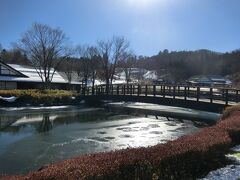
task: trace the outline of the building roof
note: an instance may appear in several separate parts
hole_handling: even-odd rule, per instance
[[[24,76],[19,76],[1,75],[0,77],[0,81],[6,81],[23,82],[42,82],[42,81],[35,68],[30,66],[19,65],[15,64],[8,64],[7,67],[22,74]],[[55,83],[68,83],[59,73],[55,71],[53,77],[52,82]],[[52,69],[51,68],[50,73],[53,73],[54,70]]]
[[[27,77],[27,76],[23,74],[19,71],[13,68],[7,64],[2,61],[1,62],[1,57],[0,59],[0,63],[1,67],[0,71],[2,71],[4,68],[4,70],[8,70],[9,74],[7,75],[18,77]],[[3,75],[2,73],[1,75]]]
[[[220,75],[200,75],[198,76],[194,76],[190,78],[189,78],[188,82],[193,83],[199,83],[214,84],[223,84],[230,85],[232,82],[228,79]]]

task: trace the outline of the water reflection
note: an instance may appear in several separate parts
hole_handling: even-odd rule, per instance
[[[46,132],[52,129],[53,127],[53,125],[51,121],[50,120],[49,114],[43,114],[43,117],[41,122],[40,123],[39,127],[37,129],[38,132]]]
[[[1,115],[0,118],[0,130],[2,130],[9,126],[15,122],[22,117],[17,115],[15,116],[11,116]]]

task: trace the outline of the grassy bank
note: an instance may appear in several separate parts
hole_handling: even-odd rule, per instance
[[[212,127],[205,128],[194,134],[181,137],[178,139],[164,144],[160,144],[152,147],[144,148],[137,148],[121,150],[113,152],[101,153],[85,155],[49,165],[42,168],[37,171],[21,176],[2,177],[2,179],[194,179],[206,175],[209,171],[217,168],[223,164],[225,160],[224,154],[228,152],[230,147],[240,143],[240,111],[232,111],[227,118],[222,120]]]
[[[77,95],[76,94],[76,93],[71,91],[59,90],[43,90],[33,89],[30,89],[26,90],[0,90],[0,96],[5,97],[9,97],[13,96],[17,97],[16,102],[10,103],[3,100],[0,101],[0,105],[5,106],[18,106],[27,104],[36,105],[42,104],[51,105],[60,104],[64,103],[68,104],[72,102],[72,97]]]

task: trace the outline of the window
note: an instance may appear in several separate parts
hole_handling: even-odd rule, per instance
[[[0,82],[0,90],[4,90],[5,88],[5,82]]]
[[[6,87],[4,88],[9,89],[16,89],[17,87],[17,86],[16,82],[6,82]]]
[[[16,73],[1,65],[0,66],[0,74],[3,75],[16,75]]]
[[[17,87],[17,83],[15,82],[2,82],[1,80],[0,85],[0,90],[11,89],[16,89]]]

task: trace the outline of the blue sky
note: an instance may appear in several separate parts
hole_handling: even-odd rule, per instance
[[[222,52],[229,51],[240,48],[240,0],[0,0],[0,42],[4,48],[11,48],[11,43],[19,41],[22,34],[35,22],[47,24],[52,27],[58,27],[62,29],[69,39],[69,43],[73,45],[82,44],[94,44],[98,40],[105,40],[109,39],[114,35],[118,35],[125,36],[130,42],[132,50],[138,55],[153,55],[164,49],[169,49],[170,51],[206,49]]]

